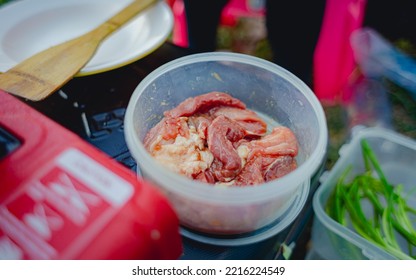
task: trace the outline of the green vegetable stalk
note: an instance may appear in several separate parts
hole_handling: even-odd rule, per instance
[[[367,141],[364,138],[361,143],[363,158],[365,165],[365,171],[361,174],[356,175],[349,183],[346,179],[351,170],[352,166],[346,168],[338,180],[334,190],[331,195],[326,206],[326,211],[329,216],[344,226],[352,226],[358,234],[387,251],[398,259],[416,259],[416,232],[413,221],[415,221],[416,215],[416,209],[411,207],[407,203],[406,198],[402,196],[403,185],[393,185],[389,183],[375,155]],[[369,214],[362,209],[364,204],[370,205],[373,211]],[[406,248],[400,246],[397,238],[403,239],[407,244]]]

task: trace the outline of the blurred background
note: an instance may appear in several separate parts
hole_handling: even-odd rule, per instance
[[[387,127],[412,138],[416,139],[416,100],[413,85],[416,81],[415,73],[406,78],[412,81],[403,81],[402,77],[416,72],[415,59],[416,53],[415,41],[416,33],[413,28],[416,22],[415,18],[411,13],[412,1],[406,0],[391,1],[387,0],[347,1],[349,0],[333,1],[328,0],[326,8],[330,10],[338,3],[343,3],[352,7],[359,4],[365,6],[363,13],[362,28],[368,28],[376,34],[372,48],[365,49],[374,53],[367,54],[366,60],[356,61],[356,69],[348,76],[348,84],[342,90],[347,99],[335,100],[321,99],[326,114],[330,136],[327,166],[329,168],[334,164],[338,157],[338,150],[350,136],[351,128],[358,125]],[[265,0],[230,0],[222,11],[217,36],[217,50],[244,53],[252,55],[272,61],[273,54],[267,38],[267,31],[265,25]],[[188,43],[186,35],[186,21],[183,0],[167,0],[173,10],[175,17],[175,26],[170,40],[180,46],[187,47]],[[388,46],[382,58],[378,52],[378,45]],[[365,50],[360,49],[362,42],[357,42],[354,51],[359,54]],[[395,68],[389,68],[392,61],[396,63]],[[369,63],[372,68],[363,70]],[[359,78],[364,71],[364,81]],[[374,67],[374,56],[376,60]]]
[[[412,13],[412,0],[327,0],[327,9],[331,9],[328,4],[336,5],[338,3],[352,7],[359,4],[365,6],[362,27],[368,27],[375,31],[380,38],[385,40],[389,44],[384,61],[376,61],[384,72],[380,73],[380,68],[375,78],[371,73],[364,73],[372,79],[363,82],[357,78],[363,72],[358,62],[355,69],[348,79],[348,83],[343,90],[344,97],[349,94],[355,97],[346,102],[343,98],[335,100],[321,99],[326,114],[330,136],[327,167],[331,167],[338,157],[338,151],[340,147],[348,138],[352,127],[356,125],[375,126],[384,126],[410,137],[416,139],[416,64],[414,60],[416,56],[416,32],[414,28],[416,24],[416,18]],[[217,50],[250,54],[270,61],[274,59],[267,37],[267,31],[265,25],[265,0],[230,0],[223,10],[220,19],[217,35]],[[187,30],[185,12],[183,0],[164,0],[172,9],[174,16],[174,27],[171,35],[168,40],[174,44],[184,48],[188,48]],[[394,69],[388,67],[391,60],[397,64]],[[373,58],[379,54],[369,54],[366,63]],[[14,0],[0,0],[1,5]],[[358,95],[356,91],[365,91]]]

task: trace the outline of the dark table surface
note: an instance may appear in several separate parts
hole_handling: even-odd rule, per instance
[[[170,43],[166,42],[151,54],[135,62],[120,68],[106,72],[88,76],[74,78],[54,94],[41,101],[35,102],[24,100],[24,102],[78,135],[83,139],[98,148],[130,169],[136,171],[137,167],[136,163],[129,152],[124,139],[123,124],[124,114],[131,95],[142,79],[155,69],[165,63],[188,54],[187,50]],[[311,204],[311,198],[317,185],[317,180],[322,171],[320,169],[312,180],[309,197],[304,208],[297,218],[286,230],[274,237],[259,243],[236,247],[226,247],[207,245],[184,238],[184,252],[183,259],[283,259],[287,252],[283,252],[284,245],[290,246],[294,244],[293,252],[290,256],[291,259],[303,259],[307,250],[311,223],[313,216]]]

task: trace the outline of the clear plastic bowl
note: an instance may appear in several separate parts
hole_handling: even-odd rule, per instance
[[[328,134],[325,116],[321,105],[311,90],[299,79],[289,72],[275,64],[259,58],[247,55],[227,52],[213,52],[191,55],[171,61],[152,72],[137,86],[129,102],[125,117],[125,136],[130,152],[137,162],[143,177],[161,188],[168,197],[179,215],[182,226],[190,231],[218,235],[242,234],[258,230],[278,221],[277,225],[261,237],[266,238],[281,231],[293,221],[305,204],[311,178],[321,164],[326,152]],[[218,187],[189,179],[167,169],[155,161],[145,149],[142,142],[149,129],[159,122],[165,111],[173,108],[188,97],[200,95],[212,91],[220,91],[228,93],[244,102],[248,108],[255,111],[267,119],[270,124],[287,126],[293,130],[299,142],[298,168],[280,179],[260,185],[248,187]]]

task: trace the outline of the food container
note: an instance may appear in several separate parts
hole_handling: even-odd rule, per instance
[[[117,259],[146,260],[162,259],[167,260],[178,259],[183,253],[182,239],[179,230],[179,220],[174,210],[167,199],[159,190],[143,180],[138,180],[136,174],[103,152],[9,93],[0,90],[0,260],[113,260]]]
[[[227,52],[214,52],[190,55],[170,62],[160,67],[148,75],[136,88],[129,102],[125,117],[125,136],[130,152],[137,162],[142,175],[156,184],[166,193],[179,215],[184,235],[204,242],[227,245],[246,244],[258,241],[272,236],[286,228],[296,217],[304,205],[308,194],[311,177],[322,163],[327,148],[327,129],[325,116],[321,105],[311,90],[299,79],[289,72],[275,64],[262,59],[247,55]],[[299,142],[298,169],[279,179],[260,185],[248,187],[219,187],[192,180],[168,170],[155,161],[145,149],[142,142],[146,134],[163,116],[163,112],[175,107],[187,98],[213,91],[225,92],[243,101],[249,109],[256,111],[272,126],[277,124],[288,126],[295,134]],[[243,235],[254,231],[259,232],[254,236]]]
[[[343,226],[331,218],[325,211],[325,205],[339,178],[347,166],[353,166],[345,181],[365,171],[360,141],[365,138],[375,154],[388,181],[393,185],[404,184],[404,189],[402,196],[406,197],[410,193],[409,206],[416,207],[416,195],[415,191],[416,183],[415,163],[416,157],[416,142],[411,139],[393,131],[381,128],[362,128],[357,130],[357,126],[351,141],[340,148],[340,157],[332,169],[321,176],[321,183],[313,198],[314,219],[311,238],[312,246],[306,258],[313,259],[378,259],[396,259],[391,254],[362,237],[351,228]],[[370,214],[371,208],[363,208],[366,214]],[[412,225],[416,227],[416,223],[414,220]]]

